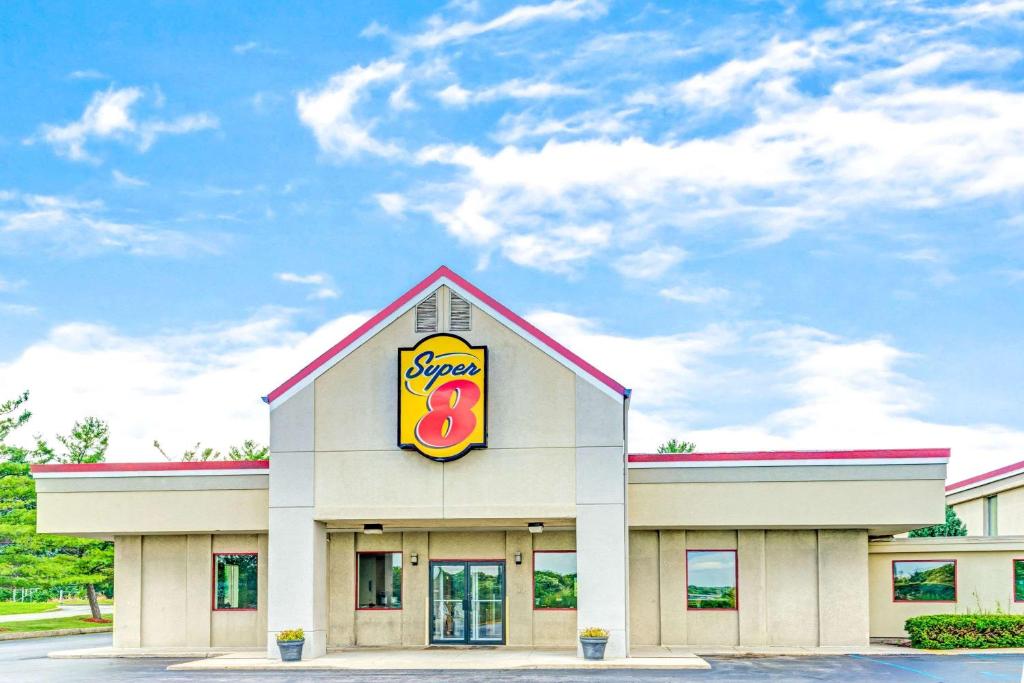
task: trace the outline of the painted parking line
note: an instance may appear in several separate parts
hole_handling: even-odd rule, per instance
[[[855,655],[850,655],[852,658],[864,660],[914,673],[928,678],[934,680],[943,681],[944,679],[926,671],[903,665],[875,658],[853,654]]]

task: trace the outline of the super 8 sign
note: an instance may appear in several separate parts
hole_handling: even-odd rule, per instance
[[[474,347],[458,336],[444,333],[425,337],[413,348],[399,348],[398,367],[398,446],[405,449],[413,449],[435,461],[449,461],[460,457],[472,449],[486,447],[487,346]]]

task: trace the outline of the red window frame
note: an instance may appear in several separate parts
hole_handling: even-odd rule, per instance
[[[543,612],[552,611],[577,611],[578,607],[540,607],[536,606],[536,582],[535,578],[536,572],[536,555],[545,553],[552,554],[556,553],[565,554],[570,553],[575,555],[578,550],[572,549],[570,550],[533,550],[531,556],[531,604],[534,611],[539,611]],[[578,566],[577,568],[577,578],[578,576]]]
[[[904,558],[891,560],[891,569],[890,573],[891,587],[891,602],[902,604],[954,604],[958,603],[959,592],[958,589],[958,565],[956,559],[934,559],[930,558],[916,559],[908,559]],[[930,562],[947,563],[952,562],[954,567],[954,596],[953,600],[900,600],[896,599],[895,588],[895,564],[898,562]]]
[[[737,549],[719,548],[700,548],[698,549],[686,549],[685,564],[685,573],[684,602],[687,611],[705,612],[722,611],[739,611],[740,603],[739,578],[739,566]],[[689,596],[688,592],[689,584],[689,569],[690,561],[689,556],[691,552],[725,552],[732,553],[734,558],[735,607],[719,607],[715,608],[705,607],[691,607],[689,604]]]
[[[259,565],[259,553],[255,551],[249,551],[229,552],[212,552],[211,582],[212,584],[211,601],[211,610],[217,612],[243,612],[258,611],[259,607],[259,595],[257,590],[257,607],[251,608],[225,608],[217,607],[217,556],[230,556],[249,555],[257,557],[257,573]]]
[[[1017,599],[1016,594],[1016,562],[1024,562],[1024,558],[1013,558],[1011,561],[1011,589],[1013,596],[1013,602],[1018,603],[1024,602],[1024,599]]]
[[[401,611],[404,606],[404,590],[405,574],[404,555],[402,551],[390,550],[374,550],[372,551],[357,551],[355,555],[354,588],[354,605],[356,611]],[[397,554],[400,558],[400,565],[402,572],[400,586],[401,598],[401,606],[397,607],[381,606],[363,607],[359,606],[359,559],[361,555],[387,555],[390,554]]]

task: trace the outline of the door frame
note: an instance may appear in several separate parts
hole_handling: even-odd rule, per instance
[[[428,641],[431,646],[462,645],[484,646],[489,645],[505,645],[507,637],[507,580],[506,561],[502,559],[431,559],[428,564],[427,589],[429,604]],[[433,569],[435,565],[458,565],[462,564],[466,573],[465,582],[465,594],[463,598],[464,632],[462,640],[434,640],[434,629],[435,603],[433,597]],[[470,640],[470,616],[471,592],[469,579],[472,566],[496,566],[500,568],[501,584],[501,640]]]

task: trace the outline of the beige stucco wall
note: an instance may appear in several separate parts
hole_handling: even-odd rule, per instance
[[[998,535],[1003,536],[1024,535],[1024,488],[1017,488],[997,494],[998,524]]]
[[[488,370],[488,448],[447,463],[432,462],[414,452],[399,450],[396,445],[397,380],[394,373],[397,348],[414,346],[425,334],[414,332],[414,311],[404,314],[315,380],[316,515],[321,519],[463,519],[489,517],[541,519],[575,517],[576,408],[577,390],[575,374],[478,308],[474,308],[472,331],[458,333],[471,344],[488,346],[491,360]],[[583,401],[587,411],[598,412],[605,406],[598,401]],[[620,449],[621,445],[621,404],[617,405]],[[609,405],[615,401],[601,396]]]
[[[114,645],[121,648],[184,647],[263,647],[266,635],[267,536],[263,534],[227,535],[191,534],[187,535],[115,535],[115,594],[118,607],[115,622]],[[258,552],[259,590],[257,611],[213,611],[212,606],[213,576],[212,557],[213,552]]]
[[[653,528],[675,527],[688,528],[753,528],[764,527],[804,529],[831,528],[899,529],[925,526],[943,521],[943,480],[918,480],[834,481],[685,482],[628,484],[630,527]],[[742,501],[742,504],[723,504],[723,501]]]
[[[426,645],[429,639],[429,560],[504,560],[506,576],[506,644],[522,646],[568,646],[575,642],[576,612],[568,610],[533,610],[532,550],[574,550],[576,537],[572,531],[549,531],[536,535],[522,531],[440,532],[397,532],[378,535],[344,532],[330,533],[328,578],[329,608],[328,647]],[[403,553],[402,610],[357,610],[355,606],[356,551],[399,551]],[[410,564],[413,551],[419,555],[419,565]],[[522,554],[522,565],[516,565],[514,559],[516,551]]]
[[[869,543],[871,637],[876,638],[892,638],[905,637],[904,623],[907,618],[928,614],[959,613],[1000,610],[1005,613],[1024,614],[1024,603],[1014,603],[1013,596],[1012,559],[1024,559],[1024,536],[991,538],[911,538]],[[897,602],[892,601],[892,560],[950,560],[956,560],[957,603]]]
[[[631,645],[745,646],[782,645],[862,645],[868,641],[867,563],[867,534],[861,530],[633,530],[630,535],[630,593]],[[686,610],[686,549],[736,549],[739,575],[737,611]]]
[[[230,532],[266,532],[268,525],[268,493],[265,482],[263,488],[229,489],[198,488],[194,490],[96,490],[95,482],[102,480],[82,478],[78,491],[38,492],[37,529],[39,533],[98,536]],[[215,477],[195,477],[201,485]],[[168,479],[190,479],[186,477],[168,477]]]
[[[958,516],[967,528],[967,534],[971,536],[980,536],[984,535],[984,500],[981,498],[975,498],[952,506]]]
[[[999,536],[1011,536],[1024,535],[1024,482],[1018,477],[1014,477],[1012,486],[1005,482],[985,486],[969,492],[952,495],[946,498],[965,525],[969,536],[983,536],[985,532],[984,524],[986,497],[995,494],[997,502],[997,531]]]

